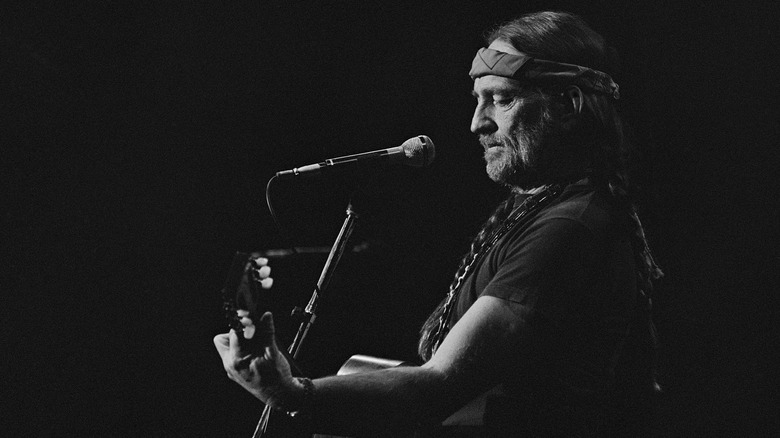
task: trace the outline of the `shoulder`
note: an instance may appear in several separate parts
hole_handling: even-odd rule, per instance
[[[538,227],[546,229],[553,228],[577,229],[587,232],[595,237],[599,237],[610,231],[619,223],[618,216],[619,212],[609,195],[587,183],[580,183],[568,186],[557,200],[541,212],[536,223]]]
[[[589,184],[574,184],[569,186],[554,201],[539,212],[537,216],[525,225],[512,230],[503,242],[502,247],[496,255],[498,262],[506,262],[516,264],[519,259],[525,261],[519,265],[525,267],[540,265],[546,270],[551,266],[560,266],[567,257],[571,260],[577,259],[591,263],[605,256],[611,242],[620,235],[620,226],[619,213],[608,194],[602,193]]]

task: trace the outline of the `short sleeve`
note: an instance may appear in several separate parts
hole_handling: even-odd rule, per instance
[[[493,265],[490,270],[495,273],[480,295],[492,296],[522,304],[535,313],[540,313],[556,322],[572,309],[578,290],[587,284],[593,263],[598,257],[592,233],[580,222],[566,218],[553,218],[538,222],[518,235],[507,235],[508,240],[487,262]]]

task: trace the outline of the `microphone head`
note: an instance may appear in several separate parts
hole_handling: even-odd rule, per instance
[[[402,144],[401,147],[405,156],[404,164],[417,167],[424,167],[430,165],[435,157],[435,147],[433,141],[427,136],[421,135],[409,139]]]

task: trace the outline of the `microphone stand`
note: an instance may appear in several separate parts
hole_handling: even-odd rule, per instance
[[[311,297],[305,309],[301,312],[296,308],[301,320],[298,331],[293,341],[287,349],[288,358],[297,359],[303,343],[311,327],[315,321],[320,299],[324,297],[329,283],[343,254],[354,227],[357,216],[350,201],[346,210],[347,216],[333,245]],[[252,437],[261,438],[266,432],[272,408],[267,404]]]

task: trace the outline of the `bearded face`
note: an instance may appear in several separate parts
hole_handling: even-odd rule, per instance
[[[551,166],[550,159],[559,148],[560,140],[558,125],[554,120],[552,104],[548,98],[539,95],[533,96],[517,96],[512,109],[510,118],[502,119],[499,128],[490,133],[481,134],[479,140],[484,149],[487,175],[496,183],[524,188],[530,188],[539,185],[540,176],[548,173],[546,167]]]

